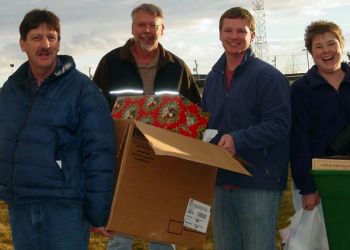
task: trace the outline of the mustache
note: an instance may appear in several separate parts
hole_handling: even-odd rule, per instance
[[[141,38],[148,39],[153,39],[154,36],[152,34],[148,33],[144,33],[140,35]]]
[[[40,48],[37,52],[37,54],[50,54],[51,52],[52,51],[48,48]]]

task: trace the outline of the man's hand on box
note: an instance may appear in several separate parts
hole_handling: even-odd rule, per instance
[[[111,232],[106,230],[105,227],[96,227],[90,226],[90,230],[91,232],[103,235],[109,238],[109,239],[113,238],[113,236]]]
[[[234,156],[236,152],[235,151],[235,147],[233,137],[229,134],[224,134],[220,139],[218,146],[224,149]]]

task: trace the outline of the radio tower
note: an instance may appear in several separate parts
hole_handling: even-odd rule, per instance
[[[267,42],[266,33],[265,19],[264,2],[263,0],[252,0],[253,6],[253,13],[256,23],[256,29],[255,34],[256,32],[255,41],[255,48],[254,50],[258,58],[267,62],[269,62],[268,46]]]

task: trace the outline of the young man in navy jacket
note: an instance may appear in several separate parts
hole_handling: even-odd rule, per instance
[[[219,25],[220,39],[225,51],[209,73],[205,85],[201,105],[204,110],[211,113],[208,128],[217,130],[218,134],[214,140],[217,144],[235,156],[240,157],[254,165],[248,169],[254,177],[245,176],[224,170],[218,170],[214,209],[214,237],[216,249],[269,250],[276,249],[275,238],[276,223],[279,204],[284,190],[286,186],[288,162],[288,136],[290,128],[290,107],[289,84],[285,77],[277,70],[267,63],[256,58],[251,48],[251,43],[255,36],[255,22],[253,16],[245,9],[237,7],[228,10],[221,16]]]

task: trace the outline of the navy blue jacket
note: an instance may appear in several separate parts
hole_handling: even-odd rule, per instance
[[[319,74],[315,65],[302,77],[293,83],[291,87],[292,113],[291,148],[290,156],[293,179],[301,194],[305,194],[312,193],[316,191],[314,180],[310,173],[311,165],[311,159],[317,157],[328,156],[332,154],[328,149],[337,136],[350,122],[350,67],[344,62],[341,67],[346,74],[338,90],[338,91]]]
[[[95,84],[86,76],[75,69],[75,64],[71,56],[59,56],[56,70],[42,84],[37,90],[33,90],[33,78],[29,76],[29,62],[24,63],[5,83],[0,94],[0,199],[10,203],[21,203],[37,201],[52,201],[66,203],[82,204],[86,215],[91,224],[95,226],[102,226],[106,223],[112,198],[115,175],[115,145],[114,128],[107,102]]]
[[[230,90],[226,91],[225,76],[226,57],[224,53],[213,67],[206,80],[202,100],[202,108],[212,114],[207,128],[217,129],[220,136],[228,133],[233,136],[237,155],[255,166],[247,169],[252,173],[254,177],[249,177],[220,169],[217,178],[217,185],[233,185],[245,188],[272,190],[281,190],[286,187],[289,153],[289,142],[288,138],[290,127],[290,103],[289,84],[286,78],[278,71],[270,65],[255,57],[254,53],[249,49],[241,63],[236,69],[233,76]]]

